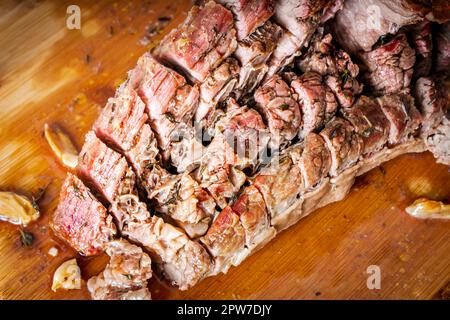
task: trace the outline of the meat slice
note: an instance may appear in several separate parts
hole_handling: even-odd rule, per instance
[[[322,83],[322,78],[318,73],[312,72],[308,72],[299,77],[291,82],[291,86],[297,94],[303,118],[303,126],[299,136],[303,138],[309,133],[317,131],[321,129],[325,123],[329,121],[337,110],[337,103],[333,94],[329,88]]]
[[[349,168],[357,162],[362,152],[362,143],[361,138],[355,131],[354,127],[347,121],[341,118],[336,117],[327,123],[324,129],[320,133],[320,135],[324,140],[331,156],[331,164],[329,172],[332,177],[336,177],[337,176],[346,169]]]
[[[431,30],[431,22],[427,20],[423,20],[423,21],[411,27],[410,31],[410,35],[416,54],[416,63],[414,67],[414,79],[418,79],[420,77],[428,76],[431,70],[432,64],[433,42]]]
[[[262,155],[268,144],[269,138],[269,134],[261,116],[256,110],[245,106],[241,107],[232,99],[229,102],[226,115],[217,122],[215,128],[217,134],[221,134],[225,139],[231,149],[236,154],[237,158],[235,164],[240,165],[240,168],[249,167],[255,168],[264,156]]]
[[[300,55],[300,50],[303,44],[297,37],[285,29],[281,36],[275,49],[272,54],[268,64],[269,67],[266,75],[266,79],[272,76],[289,64],[295,59],[295,57]]]
[[[75,176],[70,173],[68,173],[60,192],[59,203],[57,208],[51,218],[50,225],[56,235],[68,243],[76,250],[85,256],[89,256],[97,254],[103,251],[105,244],[113,238],[116,234],[116,228],[112,221],[112,217],[107,212],[106,208],[98,201],[84,184]]]
[[[201,132],[199,132],[193,127],[182,122],[176,122],[168,118],[163,118],[154,122],[155,131],[158,133],[158,140],[161,151],[162,158],[164,163],[173,165],[177,170],[178,172],[182,172],[194,170],[198,165],[204,152],[204,148],[201,142],[202,140]]]
[[[121,90],[119,90],[115,97],[108,100],[108,102],[101,112],[94,125],[94,129],[99,136],[105,141],[111,143],[114,147],[124,151],[128,151],[134,146],[135,140],[139,133],[142,127],[146,122],[148,118],[145,112],[145,105],[133,89],[126,87]]]
[[[209,144],[203,157],[199,168],[194,173],[195,179],[199,182],[201,187],[206,189],[213,197],[218,205],[223,209],[227,204],[229,199],[233,198],[238,192],[246,180],[245,174],[239,169],[247,165],[246,162],[238,157],[228,143],[226,139],[222,134],[218,133],[214,137],[213,141]]]
[[[274,0],[218,0],[217,2],[221,3],[232,11],[235,17],[235,25],[237,32],[237,36],[238,40],[242,40],[254,32],[259,27],[265,23],[274,13]]]
[[[353,63],[349,55],[344,51],[340,49],[336,49],[332,42],[332,38],[331,34],[322,35],[321,30],[312,41],[312,44],[306,53],[299,60],[297,64],[300,70],[304,72],[315,72],[325,77],[325,82],[334,94],[337,100],[342,107],[350,107],[354,102],[355,96],[361,93],[362,87],[356,79],[359,72],[359,68],[357,64]]]
[[[398,144],[406,141],[412,138],[417,131],[421,123],[421,116],[414,104],[414,100],[408,93],[400,93],[398,94],[386,95],[376,99],[390,124],[388,144],[393,145]]]
[[[205,234],[209,226],[209,223],[215,214],[215,208],[216,204],[213,198],[204,190],[199,185],[188,173],[176,175],[172,175],[161,167],[155,166],[152,171],[154,184],[149,198],[156,200],[156,211],[165,214],[174,220],[176,224],[186,231],[190,238],[195,238]]]
[[[238,61],[233,58],[227,58],[223,63],[212,72],[200,86],[200,102],[195,114],[194,120],[197,126],[205,130],[213,128],[216,118],[216,107],[218,103],[225,100],[237,85],[239,77],[240,67]]]
[[[214,258],[215,264],[215,270],[213,274],[221,272],[226,273],[228,269],[232,264],[237,265],[238,257],[239,253],[244,251],[245,239],[245,231],[241,223],[238,215],[227,205],[219,214],[212,224],[205,236],[203,236],[200,240],[205,246]]]
[[[439,125],[444,114],[443,105],[443,100],[440,93],[436,83],[432,78],[426,77],[421,77],[416,81],[413,92],[416,99],[417,105],[421,113],[422,117],[422,124],[421,131],[422,135],[427,135],[431,130]]]
[[[196,85],[192,86],[188,85],[183,77],[176,72],[164,66],[157,61],[148,53],[139,58],[137,65],[129,74],[129,79],[124,86],[130,86],[134,88],[144,102],[150,120],[154,121],[165,116],[178,122],[183,121],[189,121],[192,117],[198,105],[199,90]]]
[[[303,179],[300,171],[300,167],[294,162],[290,155],[298,146],[293,146],[293,147],[285,150],[281,155],[274,157],[270,165],[261,169],[259,173],[253,178],[253,185],[259,190],[263,197],[268,211],[270,213],[272,224],[276,224],[276,220],[292,206],[293,206],[300,197],[301,193],[304,189],[303,184]]]
[[[151,253],[155,255],[154,260],[156,261],[158,269],[162,274],[166,278],[174,285],[178,286],[179,290],[185,290],[193,286],[206,276],[212,267],[210,257],[204,248],[198,243],[189,239],[185,233],[180,229],[175,227],[156,216],[150,217],[152,218],[135,216],[135,219],[128,224],[126,235],[131,240],[139,243],[146,247]]]
[[[85,137],[85,142],[79,156],[77,171],[79,175],[108,201],[112,203],[118,196],[126,194],[137,194],[135,174],[129,167],[125,158],[115,151],[109,148],[97,138],[93,131],[89,131]]]
[[[448,22],[439,26],[439,29],[436,35],[436,56],[435,60],[434,71],[448,75],[450,74],[450,22]]]
[[[152,277],[151,258],[138,247],[122,239],[109,242],[105,251],[110,256],[110,260],[104,271],[88,280],[87,286],[93,300],[151,300],[151,295],[147,287],[148,280]]]
[[[388,141],[390,124],[380,107],[373,99],[362,95],[351,108],[343,109],[342,111],[344,118],[348,120],[353,126],[357,134],[362,138],[363,146],[362,155],[367,157],[372,154],[382,149]]]
[[[326,11],[328,13],[325,19],[329,19],[332,15],[329,14],[333,11],[327,11],[328,7],[330,7],[334,1],[321,0],[317,1],[305,0],[280,0],[276,2],[275,9],[275,20],[297,38],[302,47],[307,43],[321,21],[323,15]]]
[[[254,97],[257,107],[263,116],[265,121],[268,125],[271,137],[270,146],[275,149],[285,145],[291,140],[298,135],[301,124],[301,119],[300,108],[293,91],[285,81],[278,75],[274,75],[266,80],[265,83],[256,90]]]
[[[254,185],[252,185],[245,188],[234,204],[231,207],[234,212],[239,216],[241,224],[245,232],[245,243],[248,248],[259,246],[263,243],[271,239],[274,235],[273,228],[270,227],[270,221],[268,212],[267,212],[264,200],[260,192]]]
[[[364,79],[371,88],[375,94],[381,95],[398,92],[409,87],[413,72],[413,68],[415,61],[415,51],[409,46],[406,37],[403,33],[398,35],[388,42],[375,49],[360,56],[368,70],[363,76]]]
[[[174,66],[180,69],[193,81],[203,82],[211,71],[220,65],[222,61],[232,54],[235,50],[237,45],[236,36],[236,32],[232,13],[221,5],[209,0],[203,7],[193,6],[184,22],[175,29],[170,32],[162,41],[160,45],[155,52],[157,59]]]
[[[437,162],[450,166],[450,120],[443,116],[441,124],[436,127],[428,136],[425,141],[428,149],[432,152],[435,157]]]
[[[268,21],[247,37],[238,42],[238,46],[235,52],[235,55],[240,62],[242,67],[239,74],[239,82],[236,89],[238,93],[237,96],[253,91],[255,87],[259,84],[266,74],[268,70],[267,62],[275,48],[283,32],[281,27],[269,21]]]
[[[379,38],[389,33],[394,34],[404,26],[416,23],[422,20],[428,10],[426,8],[414,1],[392,0],[346,0],[342,9],[338,12],[333,22],[332,29],[339,44],[347,51],[351,53],[356,53],[359,51],[370,51]]]
[[[94,125],[94,130],[97,136],[109,145],[124,154],[137,174],[139,180],[145,183],[146,168],[155,163],[159,160],[159,152],[157,146],[157,142],[153,132],[150,127],[146,122],[148,117],[145,111],[145,105],[141,100],[134,90],[129,87],[123,87],[118,93],[116,97],[110,99],[105,107],[101,112]]]
[[[303,184],[305,189],[312,189],[324,178],[328,175],[331,165],[331,155],[324,140],[320,135],[313,133],[309,133],[305,138],[301,146],[301,153],[297,152],[291,152],[291,156],[296,164],[300,167],[300,171],[303,179]],[[295,151],[300,150],[297,147]]]

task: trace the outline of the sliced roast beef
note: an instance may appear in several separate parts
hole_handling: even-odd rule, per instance
[[[232,210],[239,216],[241,224],[245,232],[245,240],[246,246],[250,248],[259,245],[263,242],[274,236],[274,231],[270,226],[269,215],[267,211],[263,197],[257,188],[253,185],[252,185],[245,188],[236,201],[232,206]]]
[[[388,141],[390,124],[380,107],[375,100],[365,96],[361,96],[351,108],[342,109],[343,116],[353,125],[357,134],[362,138],[363,146],[362,154],[366,156],[366,157],[382,149]]]
[[[133,89],[125,87],[119,91],[114,98],[110,98],[108,102],[101,112],[94,125],[94,129],[101,138],[110,143],[115,147],[123,151],[128,151],[134,146],[135,140],[138,135],[142,127],[146,122],[148,117],[145,111],[145,105]]]
[[[299,136],[303,138],[310,132],[317,131],[322,128],[325,123],[333,116],[337,108],[337,103],[334,96],[329,87],[324,84],[320,75],[314,72],[308,72],[299,77],[291,82],[291,86],[295,91],[297,93],[303,119],[303,126]]]
[[[130,86],[135,89],[145,103],[147,112],[150,120],[154,121],[165,116],[178,122],[183,121],[189,121],[197,108],[199,95],[199,90],[197,86],[191,86],[187,84],[185,79],[178,73],[170,69],[165,67],[157,61],[148,53],[139,58],[137,65],[129,74],[129,79],[125,86]]]
[[[237,36],[238,40],[242,40],[254,32],[259,27],[265,23],[274,13],[274,0],[218,0],[218,2],[224,5],[232,11],[235,17],[235,25],[237,32]]]
[[[266,74],[268,70],[267,62],[276,47],[278,40],[282,34],[282,28],[274,23],[268,21],[253,33],[238,43],[238,46],[235,55],[240,62],[242,67],[239,76],[239,82],[236,89],[237,93],[237,97],[250,92],[259,84]]]
[[[366,82],[373,90],[374,93],[380,95],[398,92],[409,87],[413,72],[413,68],[415,61],[415,51],[409,45],[405,35],[401,33],[388,42],[375,49],[360,56],[367,69],[363,77]]]
[[[355,164],[358,160],[362,151],[362,143],[361,138],[355,131],[354,127],[345,119],[335,117],[325,125],[325,128],[319,133],[325,142],[327,147],[330,152],[331,157],[330,176],[335,177],[348,168]]]
[[[228,269],[233,263],[237,265],[235,260],[239,261],[238,254],[244,250],[245,240],[245,230],[241,223],[238,215],[227,205],[219,214],[210,227],[206,235],[199,239],[206,247],[210,253],[214,257],[215,267],[214,265],[215,271],[211,272],[214,274],[221,272],[226,273]]]
[[[128,218],[122,230],[122,235],[127,237],[132,241],[138,243],[146,248],[150,252],[160,272],[166,278],[174,285],[178,286],[180,290],[185,290],[194,285],[204,277],[211,267],[211,263],[210,258],[205,249],[199,244],[189,239],[187,235],[180,229],[173,226],[159,217],[150,215],[145,205],[136,196],[128,195],[122,197],[112,205],[113,212],[115,206],[125,206],[128,210]]]
[[[217,122],[215,127],[216,132],[220,133],[237,156],[237,161],[241,168],[248,166],[255,168],[261,161],[263,152],[265,151],[269,141],[269,133],[260,114],[255,110],[245,106],[241,107],[231,99],[227,109],[226,115]]]
[[[91,130],[85,137],[85,142],[79,156],[77,171],[81,177],[107,200],[111,203],[115,201],[116,197],[127,194],[137,194],[135,174],[128,165],[124,157],[115,151],[107,147],[104,143],[100,141]]]
[[[285,81],[278,75],[274,75],[266,80],[265,83],[256,90],[254,97],[258,110],[260,111],[269,127],[271,138],[270,144],[272,148],[278,148],[291,140],[298,135],[301,123],[301,115],[299,105],[293,91]]]
[[[433,41],[432,37],[431,28],[431,23],[427,20],[423,20],[423,21],[411,27],[410,32],[411,39],[413,43],[413,47],[416,53],[416,63],[414,67],[414,78],[416,79],[420,77],[428,76],[431,70],[432,64]]]
[[[300,56],[300,50],[303,44],[293,34],[286,30],[282,34],[275,49],[272,54],[268,64],[269,67],[265,78],[271,77],[294,60],[296,56]]]
[[[332,27],[335,36],[340,45],[347,51],[351,53],[356,53],[361,50],[366,51],[370,51],[379,38],[389,33],[394,34],[403,26],[413,24],[422,20],[428,9],[422,6],[419,2],[398,0],[346,0],[342,10],[338,11],[334,20]]]
[[[68,243],[72,247],[83,255],[90,256],[102,252],[107,242],[116,235],[116,228],[112,221],[112,217],[107,212],[106,208],[100,203],[83,183],[74,175],[68,173],[60,192],[59,203],[50,221],[50,226],[57,236]]]
[[[148,198],[156,200],[155,210],[168,216],[179,226],[186,231],[191,238],[195,238],[206,233],[210,222],[215,213],[215,208],[216,204],[213,198],[204,190],[199,185],[188,173],[176,175],[172,175],[159,166],[155,166],[152,173],[154,184],[151,193]]]
[[[337,7],[332,10],[326,10],[331,6],[335,5],[334,1],[321,0],[317,1],[305,0],[280,0],[276,2],[275,9],[275,21],[285,28],[297,38],[302,47],[307,43],[321,21],[324,13],[327,13],[324,20],[328,19],[337,11]]]
[[[208,146],[202,159],[200,167],[194,172],[195,179],[199,182],[201,187],[207,189],[209,193],[213,196],[217,204],[222,208],[226,206],[229,199],[233,198],[238,192],[246,180],[245,174],[239,169],[247,166],[248,162],[238,157],[231,146],[228,143],[226,137],[217,132],[212,142]]]
[[[237,45],[233,16],[231,12],[221,5],[209,0],[203,7],[194,6],[183,23],[169,33],[162,41],[160,45],[155,52],[157,59],[174,66],[180,69],[193,81],[203,82],[211,71],[220,65],[222,61],[232,54],[235,50]]]
[[[441,73],[448,75],[450,74],[450,21],[440,26],[435,38],[436,50],[436,55],[434,69],[436,72]]]
[[[101,112],[94,125],[94,130],[96,135],[126,156],[129,162],[133,167],[137,175],[139,180],[145,183],[145,176],[146,168],[150,165],[156,163],[159,159],[157,144],[154,134],[150,127],[146,122],[148,117],[144,111],[145,106],[137,94],[129,86],[121,89],[115,97],[110,99],[105,107]]]
[[[284,213],[293,205],[295,204],[304,188],[302,183],[303,179],[300,171],[300,167],[296,164],[290,156],[294,149],[299,148],[298,146],[294,146],[291,148],[287,149],[278,156],[274,157],[270,165],[261,169],[259,173],[253,178],[253,184],[261,193],[264,199],[268,212],[270,213],[272,224],[275,225],[278,218]]]
[[[233,58],[227,58],[223,63],[212,72],[200,86],[200,102],[195,114],[194,118],[196,125],[205,130],[207,130],[214,127],[214,123],[216,119],[215,114],[215,108],[219,102],[225,100],[237,85],[239,78],[240,67],[238,61]]]
[[[419,112],[414,105],[414,100],[408,93],[400,93],[396,94],[386,95],[376,99],[390,124],[388,144],[393,145],[406,141],[412,138],[419,128],[421,121],[421,117]]]
[[[108,264],[100,274],[89,279],[87,285],[89,291],[93,300],[151,300],[151,295],[147,287],[148,280],[152,277],[151,260],[149,256],[143,252],[141,248],[131,244],[124,239],[113,241],[108,243],[105,251],[110,256],[110,260]]]
[[[432,152],[435,157],[437,162],[450,166],[450,120],[443,116],[441,124],[431,131],[425,141],[428,149]]]
[[[291,156],[296,164],[300,167],[301,174],[303,179],[303,184],[305,189],[313,189],[321,180],[327,176],[330,170],[331,162],[331,155],[323,138],[319,135],[311,132],[305,138],[301,145],[301,153],[297,152],[298,148],[294,148],[295,152],[291,152]]]
[[[298,64],[299,69],[305,72],[313,71],[325,77],[325,82],[334,94],[337,100],[342,107],[350,107],[354,102],[355,96],[361,93],[362,87],[356,79],[359,72],[359,68],[357,64],[353,63],[349,55],[344,51],[340,49],[336,49],[332,42],[332,37],[329,33],[322,37],[322,31],[319,31],[312,41],[312,44],[306,53],[299,60]]]
[[[422,135],[426,135],[434,128],[439,125],[444,114],[443,105],[443,98],[437,85],[434,79],[427,77],[421,77],[416,81],[413,92],[416,99],[417,105],[421,113],[422,117],[422,125],[421,129]]]

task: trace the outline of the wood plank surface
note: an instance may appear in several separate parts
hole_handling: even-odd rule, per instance
[[[181,22],[191,5],[190,1],[76,1],[81,9],[81,30],[68,30],[66,26],[66,8],[73,1],[23,1],[7,0],[0,3],[0,190],[11,190],[35,197],[43,187],[47,191],[39,201],[41,219],[24,229],[33,233],[36,239],[31,247],[21,246],[19,227],[0,221],[0,299],[88,299],[85,281],[100,271],[108,259],[104,257],[86,259],[77,256],[84,279],[82,290],[51,292],[52,273],[64,261],[77,255],[72,250],[52,237],[47,225],[48,218],[56,207],[58,192],[66,171],[53,156],[43,136],[44,123],[57,124],[68,130],[79,148],[100,109],[115,89],[126,77],[126,72],[134,66],[138,57],[155,44],[163,34]],[[447,167],[435,163],[430,153],[401,156],[359,178],[345,201],[326,206],[280,234],[264,248],[224,275],[208,278],[192,289],[181,292],[154,278],[150,283],[150,289],[155,299],[412,299],[427,299],[439,297],[439,292],[448,285],[450,278],[450,223],[441,221],[424,221],[413,219],[404,212],[404,208],[420,195],[444,201],[450,199],[450,174]],[[381,290],[367,289],[367,267],[375,264],[381,268]],[[173,18],[161,33],[151,38],[145,35],[153,29],[155,21],[162,16]],[[47,252],[52,246],[60,249],[57,257],[51,257]]]

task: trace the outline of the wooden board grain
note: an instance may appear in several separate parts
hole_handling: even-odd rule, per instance
[[[71,249],[52,238],[47,225],[48,218],[57,204],[57,194],[66,171],[53,156],[42,135],[44,123],[59,124],[67,130],[79,147],[100,109],[141,55],[161,38],[162,33],[150,39],[144,36],[159,16],[169,16],[173,18],[163,32],[167,32],[184,18],[191,5],[188,1],[136,1],[99,2],[77,1],[82,13],[81,30],[67,30],[66,25],[66,7],[72,3],[60,1],[21,1],[7,0],[0,3],[0,190],[12,190],[31,196],[37,195],[40,188],[47,188],[40,202],[41,218],[25,229],[35,234],[36,240],[30,248],[20,244],[19,227],[0,221],[0,299],[89,299],[84,280],[82,290],[54,292],[50,290],[52,274],[59,264],[76,255]],[[429,153],[404,155],[360,177],[347,199],[321,209],[280,234],[264,248],[225,275],[208,278],[193,289],[181,292],[153,278],[149,287],[155,299],[292,299],[316,298],[325,299],[342,298],[382,299],[401,298],[426,299],[437,297],[450,280],[450,243],[448,222],[415,220],[404,212],[405,206],[419,196],[448,200],[450,196],[450,174],[447,167],[436,164]],[[105,257],[85,259],[77,257],[85,280],[99,272],[107,261]],[[382,278],[380,290],[368,290],[366,268],[371,265],[380,266]],[[57,257],[48,256],[48,249],[55,246],[60,250]]]

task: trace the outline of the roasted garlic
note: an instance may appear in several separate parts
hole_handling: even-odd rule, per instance
[[[81,272],[79,267],[75,258],[65,262],[58,267],[54,274],[53,279],[52,290],[56,292],[59,289],[69,290],[76,289],[81,289]]]
[[[414,203],[406,208],[406,212],[412,216],[417,218],[426,219],[430,218],[431,219],[450,219],[450,205],[439,201],[435,201],[424,198],[420,198],[416,200],[415,199]]]
[[[40,215],[37,206],[31,201],[25,197],[12,192],[0,192],[0,220],[4,220],[11,223],[25,226],[32,221],[38,219]]]
[[[76,148],[71,140],[67,134],[63,132],[60,128],[53,128],[46,124],[45,123],[44,130],[45,137],[52,150],[65,167],[72,168],[72,169],[76,167],[78,162],[78,152]]]

